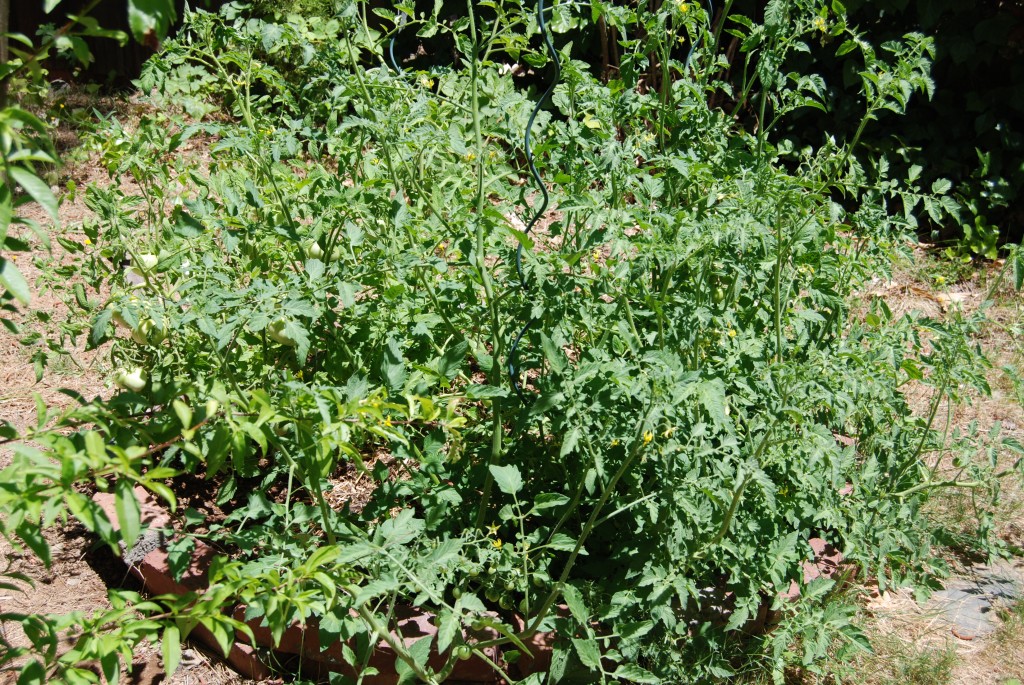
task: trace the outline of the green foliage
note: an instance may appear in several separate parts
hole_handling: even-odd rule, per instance
[[[90,243],[70,270],[109,296],[104,306],[78,306],[65,328],[110,352],[121,392],[58,417],[42,414],[0,479],[2,534],[47,558],[43,527],[72,515],[113,548],[142,534],[132,488],[142,485],[174,506],[176,484],[198,476],[214,481],[228,518],[212,522],[184,511],[170,558],[183,561],[200,524],[231,554],[217,557],[204,594],[150,599],[122,596],[144,618],[116,623],[116,642],[80,640],[73,657],[55,661],[48,637],[67,623],[43,621],[26,656],[22,673],[73,682],[78,658],[117,665],[117,653],[162,631],[166,646],[201,623],[227,647],[238,624],[221,610],[239,604],[278,640],[290,624],[318,620],[321,640],[345,639],[345,662],[359,668],[400,607],[413,605],[434,615],[443,668],[427,666],[429,641],[394,645],[397,671],[441,683],[459,658],[496,644],[511,658],[537,629],[559,635],[548,681],[703,682],[763,671],[779,682],[790,665],[814,669],[839,640],[849,652],[866,644],[833,580],[803,581],[812,537],[825,537],[881,584],[927,584],[942,568],[931,551],[937,532],[920,511],[933,491],[953,488],[976,493],[980,550],[998,551],[987,524],[1003,477],[994,455],[1017,446],[994,435],[942,435],[931,427],[939,407],[985,385],[985,361],[971,341],[979,319],[895,317],[880,300],[856,317],[848,305],[917,225],[915,209],[942,203],[943,189],[890,178],[886,163],[862,167],[851,153],[857,138],[794,152],[777,130],[795,111],[826,105],[818,76],[778,71],[787,55],[805,52],[827,16],[836,45],[862,59],[863,126],[884,111],[902,112],[915,92],[930,92],[928,39],[914,33],[875,49],[843,22],[841,5],[772,0],[760,25],[739,17],[730,27],[747,68],[738,102],[756,107],[759,125],[749,131],[707,100],[720,65],[703,9],[671,2],[655,13],[608,5],[559,8],[551,24],[566,30],[602,20],[624,35],[619,76],[605,84],[564,49],[564,79],[537,125],[535,154],[557,210],[530,236],[517,216],[532,200],[520,145],[532,102],[498,64],[498,50],[514,50],[539,69],[547,59],[526,41],[533,19],[517,2],[502,3],[491,26],[472,14],[449,24],[400,4],[408,32],[450,35],[463,66],[394,73],[382,59],[397,16],[383,9],[376,29],[364,3],[343,2],[330,22],[290,16],[281,23],[194,11],[141,81],[160,103],[180,98],[198,121],[165,114],[144,118],[130,135],[114,120],[99,123],[92,143],[112,175],[138,184],[90,189]],[[366,507],[333,507],[325,492],[342,468],[357,472],[374,487]],[[931,389],[931,416],[914,416],[900,390],[912,382]],[[528,400],[520,403],[506,376],[511,341],[531,318],[512,369]],[[118,531],[82,490],[116,493]],[[203,165],[180,154],[188,140],[204,141],[210,157]],[[685,60],[666,37],[677,35],[703,46]],[[769,632],[753,630],[755,618],[769,609],[777,623]],[[514,265],[519,244],[529,291],[521,289]],[[781,599],[793,581],[802,589],[799,602]],[[485,627],[498,637],[481,643],[468,635]]]
[[[18,268],[13,253],[28,251],[29,245],[24,238],[9,235],[12,226],[25,226],[35,234],[44,246],[49,247],[48,233],[35,220],[22,215],[19,210],[27,203],[37,202],[54,223],[58,223],[58,202],[49,186],[40,176],[39,167],[57,164],[47,124],[22,106],[21,97],[42,91],[46,83],[42,65],[54,52],[86,65],[93,59],[84,39],[88,37],[112,38],[124,43],[127,38],[122,32],[105,30],[88,14],[99,2],[95,0],[74,15],[59,29],[46,28],[40,32],[42,39],[37,46],[31,38],[22,34],[9,34],[2,37],[4,52],[11,57],[0,66],[0,150],[3,166],[0,170],[0,248],[5,254],[0,255],[0,321],[9,331],[16,332],[18,327],[7,316],[17,311],[14,301],[27,305],[31,299],[30,287]],[[129,0],[128,5],[133,31],[138,39],[163,37],[175,15],[171,0],[146,1]],[[55,9],[62,0],[47,0],[44,5],[47,14]]]
[[[1020,31],[1024,28],[1018,6],[991,0],[970,3],[942,0],[911,2],[846,0],[849,21],[860,26],[864,40],[877,45],[899,38],[908,31],[922,31],[934,40],[932,78],[941,86],[933,99],[915,104],[900,121],[888,116],[863,134],[861,156],[864,161],[885,156],[899,175],[914,167],[921,169],[922,186],[946,183],[944,207],[927,210],[920,233],[936,241],[950,242],[949,255],[995,258],[999,244],[1021,241],[1022,229],[1021,189],[1024,185],[1024,168],[1021,164],[1024,76]],[[811,59],[830,85],[829,115],[801,114],[787,132],[799,146],[856,130],[859,119],[854,96],[860,85],[859,66],[843,57],[833,59],[830,41],[823,35],[820,46],[812,46],[812,52],[792,66],[800,69]]]

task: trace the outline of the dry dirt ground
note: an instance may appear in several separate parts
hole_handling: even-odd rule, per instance
[[[1007,685],[1014,678],[1024,679],[1024,603],[1017,609],[1008,606],[1003,626],[993,634],[968,640],[958,639],[931,607],[919,605],[907,592],[873,593],[865,588],[864,617],[878,654],[859,661],[843,683],[950,683],[956,685]],[[0,590],[0,612],[39,613],[89,612],[107,606],[107,587],[141,588],[125,571],[124,564],[107,549],[97,549],[82,527],[70,525],[52,530],[48,538],[53,550],[53,565],[47,570],[32,554],[15,550],[0,539],[0,570],[18,571],[36,579],[35,585],[19,591]],[[110,366],[101,353],[89,353],[80,345],[69,358],[53,363],[38,383],[31,359],[34,348],[20,344],[20,337],[3,330],[0,334],[0,415],[22,429],[35,425],[37,397],[49,408],[70,406],[73,400],[59,390],[68,387],[87,397],[108,393]],[[979,341],[994,361],[989,377],[994,393],[947,414],[954,427],[977,421],[983,431],[1000,421],[1004,432],[1024,442],[1024,413],[1020,401],[1024,389],[999,367],[1008,365],[1019,368],[1024,360],[1024,307],[1018,295],[1004,288]],[[977,308],[999,265],[992,265],[951,286],[938,282],[933,259],[917,248],[911,260],[893,279],[878,283],[872,296],[883,297],[896,313],[914,310],[940,318],[953,307]],[[180,670],[169,680],[162,676],[158,644],[136,653],[129,684],[218,685],[249,683],[198,647],[186,645]],[[37,247],[34,253],[18,255],[18,265],[35,288],[32,310],[48,313],[53,321],[64,319],[66,305],[42,283],[40,265],[69,257]],[[999,536],[1018,549],[1024,548],[1024,489],[1008,484],[997,529]],[[82,241],[81,223],[91,217],[80,192],[61,206],[61,233],[69,239]],[[63,170],[63,182],[72,179],[80,190],[90,183],[110,184],[106,172],[95,164],[80,163]],[[963,501],[949,500],[935,514],[954,522],[971,516]],[[4,637],[16,644],[25,639],[16,624],[0,624]],[[22,316],[24,330],[44,329],[36,316]],[[10,464],[10,451],[0,446],[0,468]],[[14,674],[0,672],[0,685],[15,683]],[[964,573],[968,569],[960,560],[951,560]],[[928,398],[922,395],[915,400],[926,408]],[[357,488],[347,495],[360,495]]]
[[[876,685],[918,684],[981,685],[1017,685],[1024,680],[1024,559],[1019,558],[999,564],[999,568],[1018,581],[1019,600],[1003,599],[992,604],[992,632],[976,635],[958,629],[939,601],[917,602],[911,591],[899,590],[879,594],[865,587],[862,618],[877,653],[855,661],[854,673],[842,682]],[[953,407],[941,404],[936,428],[964,429],[974,421],[983,434],[999,423],[1002,435],[1024,443],[1024,384],[1014,378],[1024,366],[1024,299],[1010,287],[1009,273],[996,291],[995,305],[987,311],[988,318],[977,339],[993,366],[985,375],[992,390],[990,397],[975,397],[965,404]],[[1003,266],[1001,262],[986,265],[957,280],[934,258],[918,247],[908,262],[896,270],[892,279],[878,284],[871,296],[884,298],[896,315],[914,311],[940,320],[958,308],[967,313],[976,311],[989,294]],[[1002,490],[1002,500],[995,523],[995,534],[1018,554],[1024,553],[1024,486],[1018,479],[1006,478]],[[970,534],[975,520],[969,495],[951,495],[933,499],[930,515],[951,529]],[[985,569],[980,560],[950,556],[946,560],[955,571],[947,583],[949,587]],[[924,389],[911,387],[906,393],[917,414],[928,415],[931,397]],[[1019,455],[1003,454],[1001,467],[1010,467]]]
[[[53,562],[48,570],[32,553],[14,549],[0,537],[0,571],[20,572],[36,580],[34,586],[24,586],[21,591],[0,590],[0,612],[55,614],[93,611],[107,607],[107,587],[144,590],[109,549],[97,548],[83,527],[71,524],[53,530],[46,536],[52,549]],[[0,415],[22,431],[37,424],[37,398],[50,408],[70,408],[75,400],[60,391],[69,388],[88,398],[109,393],[110,365],[101,352],[86,352],[83,338],[68,357],[52,360],[42,380],[37,383],[32,358],[34,347],[21,344],[22,337],[0,328]],[[126,682],[135,685],[231,685],[248,682],[196,646],[185,644],[180,668],[170,680],[163,677],[158,644],[137,651]],[[17,265],[34,289],[30,312],[45,312],[54,323],[63,320],[68,310],[60,296],[47,289],[42,277],[45,265],[69,259],[54,240],[52,253],[34,240],[35,251],[16,255]],[[74,198],[65,197],[60,209],[61,227],[50,227],[52,234],[82,243],[81,223],[92,216],[79,192]],[[110,185],[107,172],[96,164],[80,163],[62,169],[60,192],[70,180],[82,191],[91,183]],[[21,314],[18,318],[23,332],[53,333],[36,315]],[[4,636],[14,645],[24,644],[25,637],[16,624],[9,622],[0,624]],[[22,213],[46,225],[46,216],[33,204]],[[11,451],[0,446],[0,468],[10,465]],[[17,674],[0,672],[0,685],[14,684]],[[132,103],[117,103],[120,108],[130,107]],[[32,239],[30,232],[17,237]]]

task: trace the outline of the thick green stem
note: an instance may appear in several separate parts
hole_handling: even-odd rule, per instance
[[[484,189],[485,157],[479,107],[479,81],[478,66],[479,46],[474,4],[471,0],[467,0],[467,8],[473,52],[470,56],[471,106],[475,145],[476,183],[475,208],[475,249],[474,262],[484,289],[486,301],[491,319],[492,356],[494,360],[488,377],[492,384],[498,385],[501,375],[502,342],[500,326],[492,279],[485,260],[485,229],[484,216],[485,200]],[[503,428],[501,418],[501,402],[496,397],[492,404],[492,434],[491,449],[487,462],[488,466],[495,464],[500,460],[502,449]],[[493,477],[489,469],[485,474],[481,500],[477,514],[476,523],[477,528],[483,525],[493,485]]]
[[[438,680],[431,674],[426,672],[418,665],[401,640],[397,639],[387,628],[379,623],[373,613],[365,606],[360,606],[357,611],[362,620],[391,647],[395,654],[411,668],[413,672],[422,682],[438,685]],[[346,592],[355,597],[356,591],[347,587]]]
[[[775,359],[776,363],[781,363],[783,358],[782,311],[781,284],[784,256],[782,219],[777,217],[778,228],[776,234],[776,259],[773,290],[774,330],[776,343],[776,350]]]
[[[734,0],[727,0],[722,10],[721,19],[714,31],[711,49],[711,54],[714,55],[717,53],[720,37],[732,7]],[[715,21],[713,16],[709,18],[709,22]]]
[[[619,481],[626,473],[643,450],[646,444],[642,437],[649,413],[645,413],[644,419],[638,424],[632,450],[609,481],[593,509],[556,583],[546,598],[533,621],[523,633],[527,636],[536,633],[540,624],[547,615],[556,599],[561,594],[562,589],[572,570],[579,554],[592,531],[595,527],[600,515],[608,500],[614,491]]]

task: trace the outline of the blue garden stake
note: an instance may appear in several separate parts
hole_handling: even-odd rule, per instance
[[[532,143],[532,129],[537,117],[544,105],[551,97],[555,88],[561,80],[561,63],[552,41],[551,33],[545,19],[545,0],[537,0],[537,11],[538,25],[548,53],[554,65],[554,73],[553,78],[531,112],[524,134],[524,146],[530,174],[542,197],[525,229],[524,235],[529,235],[548,208],[550,198],[547,189],[535,164]],[[536,318],[531,317],[514,338],[509,349],[507,367],[512,387],[521,401],[527,403],[517,378],[517,358],[519,346],[523,337],[536,322]],[[394,52],[396,37],[406,22],[406,18],[404,14],[399,17],[397,29],[389,42],[388,53],[392,68],[399,74],[404,73],[395,56]],[[530,287],[526,280],[522,266],[523,246],[521,242],[516,250],[515,265],[520,286],[524,292],[530,292]],[[695,41],[685,59],[684,68],[688,68],[696,49]],[[708,0],[708,16],[710,20],[713,11],[712,1]]]
[[[549,194],[535,165],[531,139],[533,126],[537,116],[545,103],[551,96],[561,77],[561,63],[552,42],[550,33],[545,20],[544,0],[538,0],[537,5],[538,24],[549,55],[553,62],[555,69],[554,77],[548,87],[537,102],[527,123],[524,138],[525,151],[530,172],[533,179],[541,194],[541,200],[523,234],[528,235],[546,211],[549,203]],[[536,323],[537,319],[531,317],[515,337],[509,350],[508,363],[509,377],[513,388],[520,400],[525,404],[526,400],[518,381],[516,369],[516,359],[520,342],[525,333]],[[516,269],[521,288],[526,292],[530,290],[522,270],[522,258],[523,246],[521,242],[516,251]]]
[[[546,23],[544,0],[538,0],[537,5],[538,24],[548,52],[555,66],[555,73],[552,81],[535,106],[528,121],[524,138],[526,156],[530,172],[535,184],[541,193],[541,201],[523,234],[528,235],[546,211],[549,203],[549,194],[535,165],[531,139],[533,126],[536,118],[544,104],[551,96],[561,77],[561,63],[552,42],[551,35]],[[523,337],[536,322],[536,318],[531,317],[518,333],[509,348],[508,363],[508,373],[513,388],[520,400],[526,405],[526,400],[517,378],[517,358],[519,346]],[[527,293],[530,289],[522,270],[522,258],[523,246],[521,242],[516,251],[516,269],[521,288]],[[695,40],[684,62],[684,68],[688,68],[696,49]],[[713,12],[712,1],[708,0],[708,17],[710,21]]]

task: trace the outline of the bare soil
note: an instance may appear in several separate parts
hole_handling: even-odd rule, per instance
[[[84,337],[71,346],[69,356],[53,359],[38,383],[32,359],[36,346],[45,344],[45,336],[56,336],[56,323],[65,319],[69,310],[59,294],[48,288],[43,277],[47,266],[71,259],[54,240],[49,251],[30,232],[24,230],[16,236],[31,241],[34,251],[15,255],[17,265],[33,288],[32,304],[18,316],[21,336],[0,328],[0,415],[23,432],[37,426],[37,400],[52,410],[71,408],[76,401],[62,390],[70,389],[88,399],[110,393],[109,366],[102,350],[86,351]],[[17,590],[0,590],[0,612],[47,614],[89,613],[108,607],[107,588],[144,590],[110,549],[97,546],[81,525],[69,524],[51,529],[46,536],[52,550],[52,564],[48,569],[31,551],[14,549],[0,537],[0,571],[19,572],[36,581]],[[125,681],[132,685],[233,685],[247,682],[197,645],[185,644],[180,668],[169,680],[164,676],[158,643],[137,650]],[[113,183],[104,169],[94,160],[61,169],[60,182],[63,187],[71,180],[79,190],[70,201],[66,195],[60,209],[60,227],[53,226],[39,206],[26,205],[22,214],[48,227],[54,239],[57,235],[81,243],[85,238],[81,231],[82,223],[94,216],[84,203],[84,188],[91,182],[103,186]],[[28,644],[18,624],[10,621],[0,624],[4,637],[16,646]],[[130,118],[143,111],[137,103],[116,100],[114,114]],[[74,131],[66,125],[59,128],[56,137],[59,148],[72,148],[76,143]],[[11,465],[12,451],[9,446],[0,446],[0,469]],[[15,684],[17,673],[0,671],[0,685]],[[44,339],[31,345],[22,344],[25,335],[32,332],[43,334]],[[50,324],[43,322],[38,313],[50,316]],[[64,644],[70,648],[75,637],[68,636]],[[89,298],[105,295],[89,290]],[[59,195],[64,187],[53,188]]]

